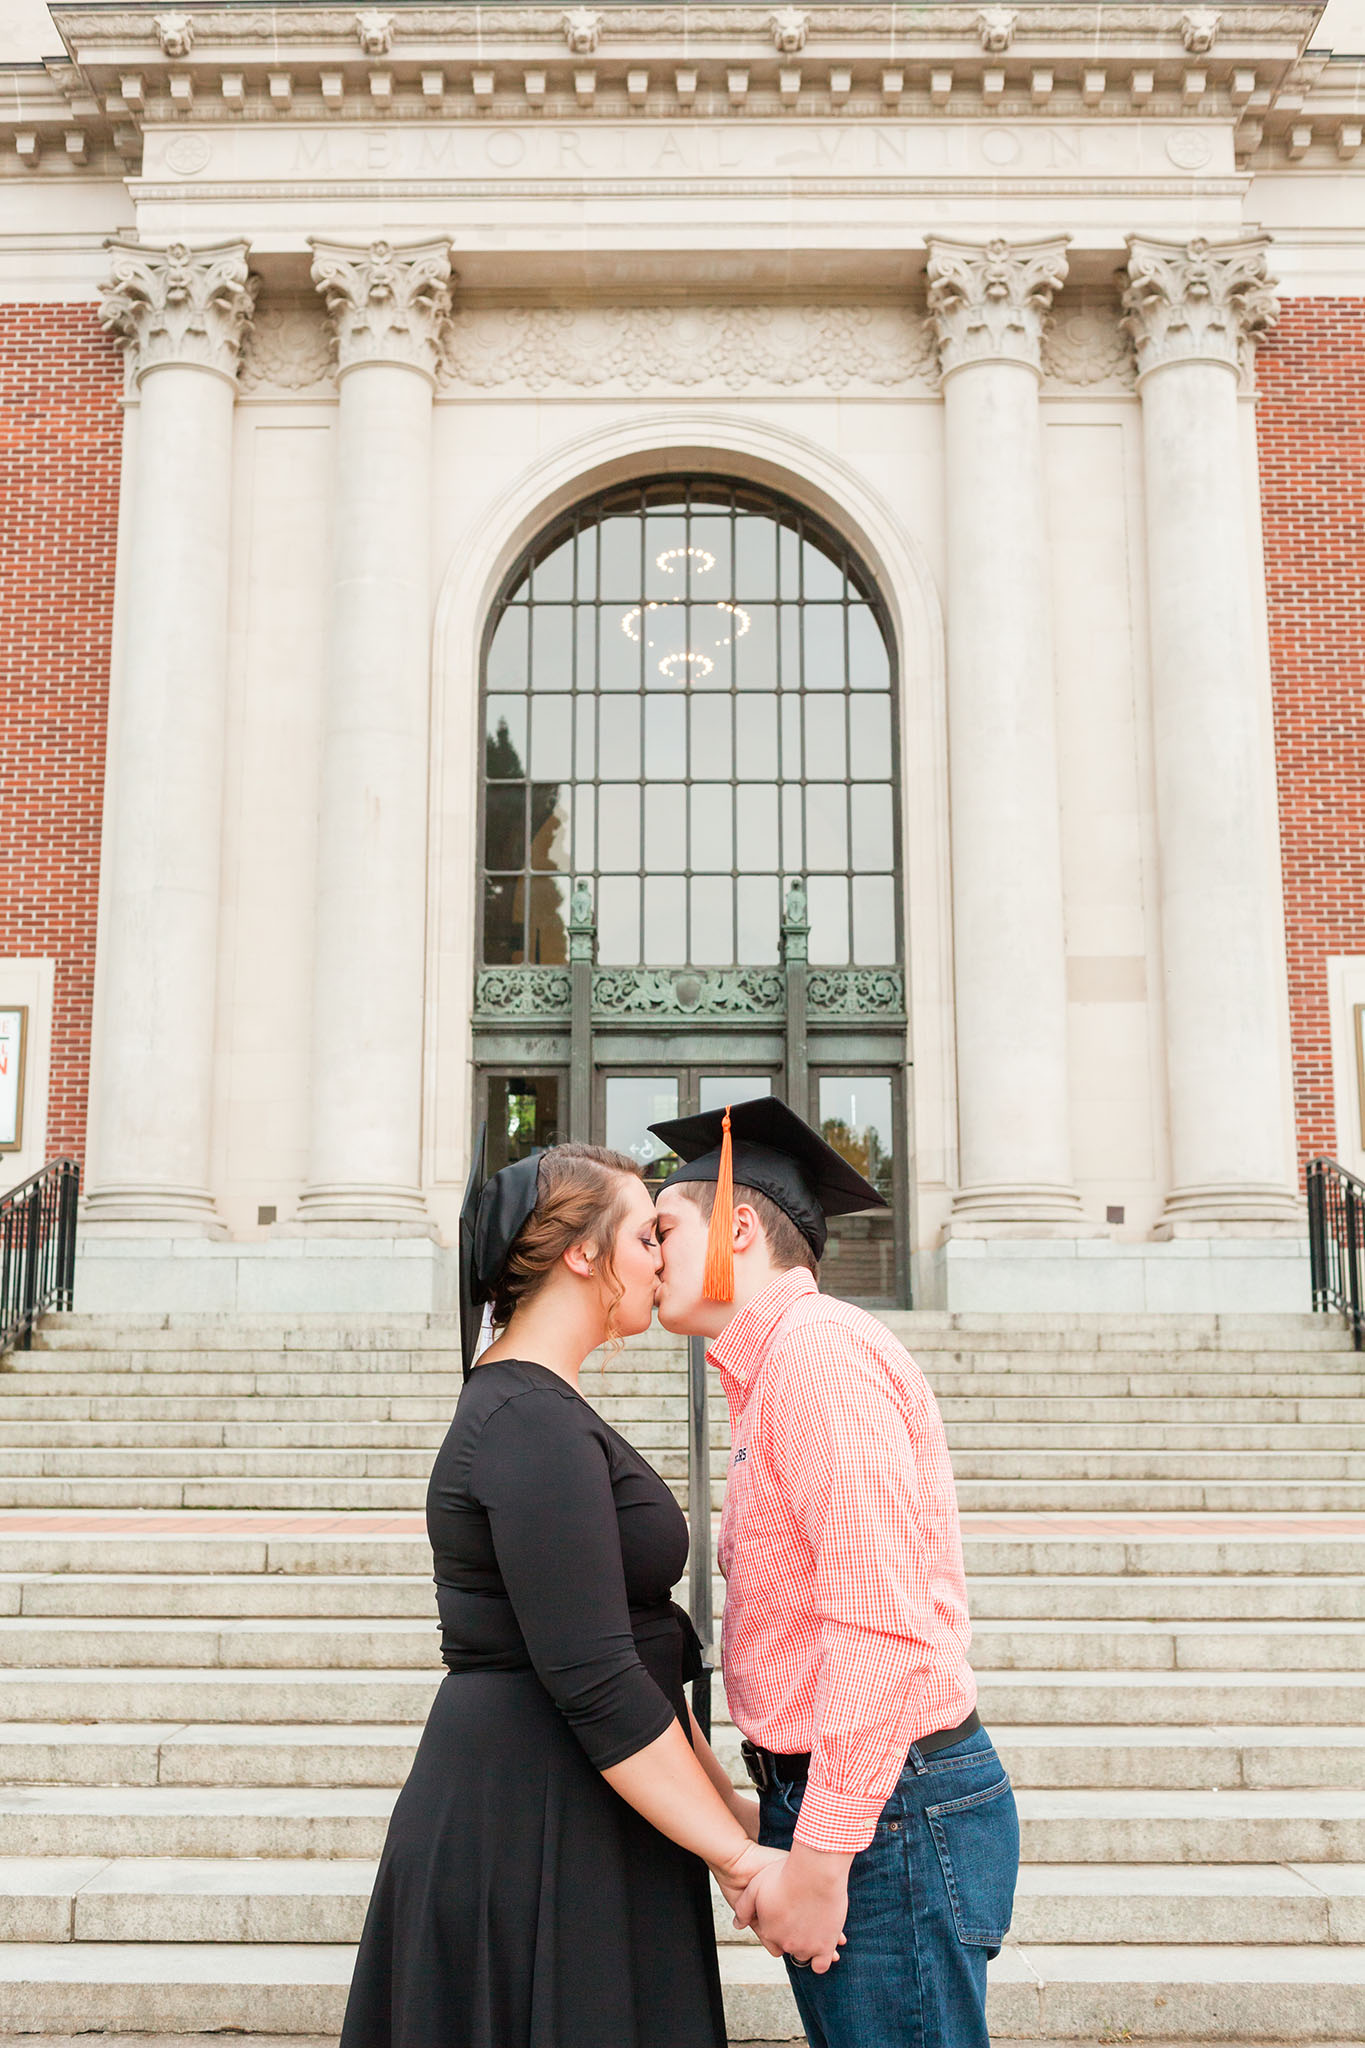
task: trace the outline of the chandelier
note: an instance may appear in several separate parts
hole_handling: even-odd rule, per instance
[[[653,599],[629,609],[620,620],[625,636],[651,650],[679,637],[683,644],[670,646],[657,661],[658,671],[667,679],[703,680],[715,670],[717,653],[750,631],[750,616],[742,606],[726,600],[694,601]],[[708,549],[694,546],[679,546],[664,550],[654,559],[657,570],[670,577],[684,572],[689,562],[694,581],[715,568],[717,559]],[[704,638],[713,625],[715,631],[705,647],[688,645],[688,612]]]

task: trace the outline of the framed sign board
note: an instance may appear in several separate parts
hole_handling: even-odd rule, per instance
[[[23,1118],[25,1065],[28,1018],[28,1005],[0,1006],[0,1153],[21,1150]]]

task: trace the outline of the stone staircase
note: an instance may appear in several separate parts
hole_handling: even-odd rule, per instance
[[[440,1674],[422,1506],[427,1471],[460,1385],[454,1328],[426,1320],[167,1319],[157,1323],[58,1317],[0,1377],[0,2029],[57,2036],[85,2031],[335,2036],[384,1822]],[[982,1709],[1017,1785],[1026,1855],[1013,1939],[991,1972],[994,2034],[1026,2042],[1365,2042],[1365,1371],[1335,1326],[1312,1318],[1183,1319],[889,1317],[927,1371],[948,1420],[964,1513]],[[683,1489],[686,1397],[680,1346],[657,1332],[585,1375],[583,1391]],[[732,2038],[775,2043],[799,2033],[782,1971],[718,1914]],[[712,1455],[718,1484],[727,1452],[718,1401]],[[735,1731],[722,1721],[717,1745],[737,1767]]]

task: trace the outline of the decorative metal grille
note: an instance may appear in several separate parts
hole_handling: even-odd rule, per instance
[[[839,539],[795,505],[741,484],[665,479],[612,490],[587,501],[540,539],[514,573],[492,617],[485,652],[485,758],[481,956],[488,967],[565,962],[572,879],[588,880],[596,909],[599,961],[606,966],[758,967],[777,963],[785,879],[806,877],[812,963],[892,966],[898,959],[895,731],[889,633],[875,591]]]

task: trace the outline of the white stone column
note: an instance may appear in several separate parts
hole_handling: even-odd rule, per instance
[[[313,276],[333,320],[339,380],[333,586],[318,860],[309,1184],[300,1202],[300,1218],[320,1226],[424,1224],[421,1160],[429,719],[431,436],[432,398],[450,300],[449,243],[349,246],[314,240]]]
[[[1267,236],[1216,243],[1130,239],[1124,319],[1136,345],[1143,423],[1152,677],[1172,1166],[1163,1230],[1204,1235],[1221,1227],[1293,1221],[1296,1212],[1286,1142],[1287,1078],[1282,1026],[1286,997],[1278,940],[1283,921],[1274,851],[1273,772],[1249,558],[1252,528],[1238,413],[1239,380],[1259,337],[1274,321],[1277,306],[1266,273]]]
[[[1043,1235],[1085,1228],[1070,1170],[1065,959],[1048,558],[1045,532],[1039,393],[1043,321],[1065,274],[1065,242],[965,244],[929,238],[929,305],[938,333],[945,413],[948,703],[960,1172],[953,1210],[953,1231],[1025,1226],[1018,1234]]]
[[[106,891],[99,974],[98,1035],[93,1050],[90,1223],[190,1232],[218,1230],[209,1182],[227,645],[232,426],[237,370],[255,293],[244,242],[157,249],[116,237],[100,318],[124,342],[140,404],[131,477],[132,515],[125,587],[126,642],[117,700],[111,708],[110,789],[104,852]]]

